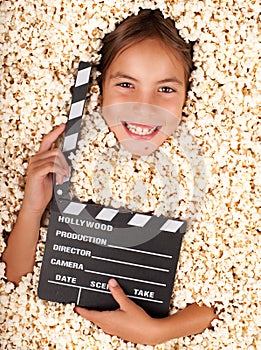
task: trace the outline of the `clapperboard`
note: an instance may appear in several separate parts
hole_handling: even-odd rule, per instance
[[[186,221],[133,212],[128,210],[111,208],[91,203],[82,203],[78,199],[70,197],[70,179],[66,179],[62,185],[54,184],[54,192],[52,201],[50,218],[38,289],[38,296],[42,299],[56,302],[73,303],[80,306],[98,310],[112,310],[117,308],[118,304],[114,301],[108,288],[108,281],[112,276],[117,280],[129,298],[134,301],[153,317],[165,317],[168,313],[182,241],[186,228]],[[90,63],[80,62],[76,79],[63,145],[63,152],[70,166],[69,154],[76,151],[81,122],[86,98],[91,68]]]

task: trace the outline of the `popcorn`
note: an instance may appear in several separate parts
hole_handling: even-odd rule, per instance
[[[260,328],[260,240],[256,225],[260,220],[260,124],[260,71],[258,57],[260,50],[258,19],[260,8],[259,1],[202,1],[146,0],[132,1],[106,0],[41,1],[36,6],[35,1],[12,0],[1,2],[0,34],[2,47],[1,66],[1,140],[2,159],[0,192],[3,204],[0,210],[0,255],[5,250],[7,236],[15,221],[22,202],[28,158],[36,153],[43,136],[56,125],[66,122],[75,75],[79,60],[87,60],[95,64],[99,61],[98,51],[105,34],[113,30],[120,21],[132,14],[137,14],[140,8],[159,8],[165,16],[173,18],[185,41],[195,41],[193,53],[194,69],[191,76],[191,86],[184,109],[184,119],[176,132],[152,155],[135,159],[119,145],[113,133],[109,131],[100,113],[100,92],[96,80],[100,72],[93,72],[94,83],[90,90],[78,150],[72,159],[75,169],[72,176],[72,191],[81,199],[143,212],[153,211],[157,215],[177,216],[188,220],[188,229],[184,238],[170,308],[170,315],[194,302],[215,307],[220,317],[212,322],[213,329],[209,329],[198,335],[171,340],[153,348],[158,349],[257,349],[261,347]],[[105,333],[73,312],[73,306],[43,301],[37,297],[37,288],[47,229],[42,227],[40,233],[33,273],[24,277],[17,288],[5,278],[5,263],[0,263],[0,295],[1,349],[65,349],[104,349],[151,349],[154,347],[132,344]]]

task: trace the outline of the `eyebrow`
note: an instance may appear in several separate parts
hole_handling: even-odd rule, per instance
[[[126,74],[120,72],[116,72],[118,73],[112,74],[110,75],[110,79],[125,79],[132,80],[137,82],[138,80]]]
[[[183,86],[183,82],[177,78],[175,77],[170,77],[172,78],[167,78],[159,81],[157,82],[161,84],[164,83],[173,83]]]
[[[110,79],[124,79],[131,80],[137,82],[138,80],[129,75],[128,75],[124,73],[118,72],[114,74],[112,74],[110,75]],[[156,83],[160,84],[169,83],[173,83],[177,84],[181,86],[183,86],[183,82],[177,78],[175,77],[171,77],[169,78],[168,78],[161,80]]]

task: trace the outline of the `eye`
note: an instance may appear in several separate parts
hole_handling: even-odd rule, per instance
[[[133,88],[134,87],[133,84],[126,82],[120,82],[122,83],[118,83],[117,86],[119,86],[123,88]]]
[[[159,92],[167,93],[171,93],[176,92],[176,90],[172,88],[167,86],[164,86],[159,88]]]

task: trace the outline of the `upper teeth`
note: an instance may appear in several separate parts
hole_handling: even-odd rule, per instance
[[[139,126],[134,126],[136,125],[129,124],[126,122],[125,124],[126,126],[132,133],[140,135],[148,135],[153,133],[157,128],[158,127],[149,128],[151,129],[145,128],[143,128]]]

